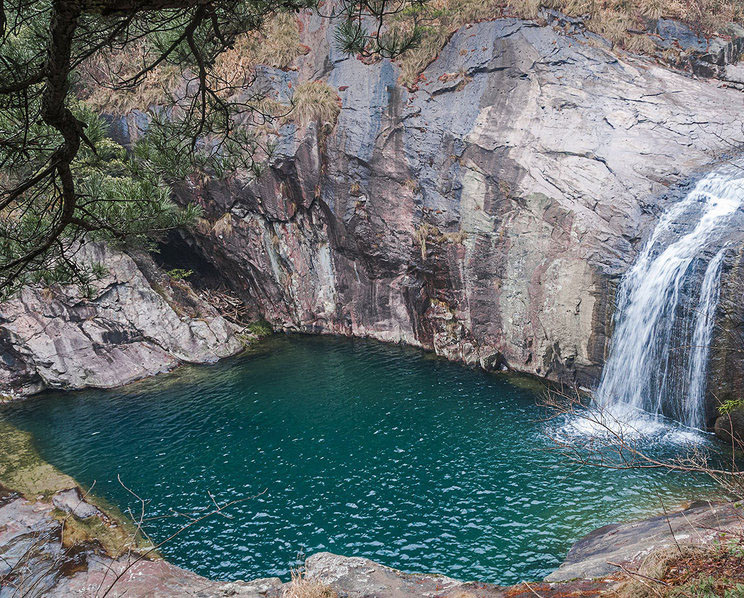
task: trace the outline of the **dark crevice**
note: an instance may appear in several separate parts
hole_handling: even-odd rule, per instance
[[[209,260],[205,258],[201,250],[179,231],[170,231],[167,237],[157,246],[157,251],[152,254],[153,259],[158,266],[167,271],[176,269],[192,271],[193,275],[189,276],[188,280],[194,288],[198,290],[223,288],[227,286],[225,278]]]

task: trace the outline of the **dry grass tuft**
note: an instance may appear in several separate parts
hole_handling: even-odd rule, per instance
[[[87,62],[82,69],[81,83],[84,98],[94,109],[118,115],[123,115],[135,109],[145,110],[153,106],[171,103],[178,88],[184,84],[184,72],[174,65],[162,64],[149,73],[142,83],[130,90],[115,90],[109,89],[116,83],[136,74],[151,59],[145,42],[130,45],[124,50],[101,55]],[[228,96],[251,82],[257,65],[263,65],[287,70],[295,59],[306,52],[307,48],[300,43],[299,27],[295,15],[290,13],[278,13],[266,21],[261,30],[238,37],[233,47],[219,56],[210,75],[210,86]]]
[[[233,85],[240,85],[249,81],[255,65],[263,65],[283,69],[288,69],[296,58],[303,54],[303,47],[300,42],[299,30],[296,18],[293,14],[285,13],[279,13],[270,19],[259,32],[239,36],[233,48],[223,53],[215,63],[215,75]]]
[[[658,47],[650,36],[643,34],[639,34],[637,35],[630,35],[624,42],[625,49],[632,53],[645,55],[646,54],[652,54]]]
[[[300,42],[299,29],[296,16],[292,13],[279,13],[269,21],[267,25],[260,33],[260,39],[254,46],[255,63],[283,69],[289,68],[292,62],[303,53],[304,49]]]
[[[647,0],[641,8],[641,9],[644,16],[650,19],[656,20],[664,16],[664,13],[667,8],[668,0]]]
[[[424,32],[421,42],[414,48],[408,51],[400,58],[399,63],[401,69],[400,80],[405,85],[413,85],[422,71],[435,59],[441,49],[449,38],[449,34],[446,29],[436,29],[432,27],[427,27]]]
[[[291,576],[292,577],[290,583],[284,587],[282,594],[282,598],[338,598],[338,594],[330,587],[315,580],[310,580],[303,574],[301,570],[293,570]]]
[[[628,30],[632,27],[634,22],[630,15],[623,11],[609,9],[596,11],[586,25],[589,29],[599,34],[614,44],[623,45],[628,36]]]
[[[429,0],[418,15],[424,25],[420,42],[413,48],[404,53],[398,60],[401,71],[400,80],[404,85],[413,86],[421,73],[437,56],[452,34],[464,24],[497,18],[503,16],[504,0]],[[412,13],[404,11],[391,19],[390,28],[407,34],[413,27]],[[534,5],[539,4],[538,0],[523,0]]]
[[[298,85],[295,89],[292,99],[293,111],[286,117],[300,124],[306,124],[313,121],[323,124],[327,123],[334,124],[341,109],[341,101],[336,91],[323,81],[309,81]]]
[[[628,579],[617,591],[617,598],[713,598],[721,596],[727,598],[739,598],[744,595],[744,543],[741,536],[724,537],[717,543],[707,548],[687,545],[669,547],[652,552],[643,563],[637,572],[629,570]]]
[[[515,16],[526,19],[533,19],[538,17],[541,6],[541,0],[522,0],[513,3],[512,9]]]
[[[147,50],[143,42],[130,44],[124,51],[102,53],[82,65],[80,72],[84,98],[94,109],[116,115],[124,115],[135,109],[145,110],[154,105],[163,104],[171,100],[171,95],[183,80],[182,72],[173,65],[161,64],[148,74],[141,83],[130,89],[111,90],[114,84],[137,74],[147,60]]]

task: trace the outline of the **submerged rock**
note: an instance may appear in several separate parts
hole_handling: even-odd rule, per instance
[[[61,510],[71,514],[80,519],[85,519],[96,516],[101,517],[103,515],[99,509],[85,500],[79,489],[76,487],[67,490],[61,491],[55,494],[52,499],[52,505]]]

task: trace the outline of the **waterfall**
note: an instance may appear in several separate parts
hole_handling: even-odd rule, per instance
[[[690,347],[691,355],[688,367],[688,388],[687,397],[683,402],[683,423],[691,427],[702,428],[706,425],[703,417],[705,410],[705,396],[709,347],[713,329],[715,313],[719,297],[719,287],[721,268],[724,252],[723,247],[711,261],[706,270],[702,285],[698,309],[695,320],[695,326]]]
[[[607,361],[595,397],[601,407],[629,407],[671,417],[690,427],[702,428],[705,424],[705,400],[708,354],[719,296],[719,288],[726,233],[736,225],[734,216],[744,202],[744,170],[730,166],[712,173],[700,180],[689,193],[662,216],[638,258],[621,281],[618,294],[614,332]]]

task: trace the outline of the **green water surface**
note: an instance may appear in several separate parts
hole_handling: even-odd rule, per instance
[[[577,468],[554,450],[533,390],[511,384],[503,378],[435,359],[415,350],[367,341],[312,337],[276,337],[264,342],[257,353],[210,366],[185,368],[174,374],[115,390],[51,395],[2,409],[14,425],[31,432],[45,459],[121,507],[138,508],[137,501],[119,484],[117,477],[147,500],[147,531],[158,542],[187,520],[162,516],[175,512],[200,513],[212,508],[210,492],[219,503],[264,493],[230,508],[231,517],[212,517],[166,546],[162,552],[176,564],[215,579],[245,579],[277,575],[285,578],[299,557],[321,551],[367,557],[397,568],[507,584],[540,578],[559,565],[573,542],[596,527],[661,511],[661,497],[667,508],[708,489],[704,480],[676,474]],[[663,450],[670,454],[679,449],[671,445]]]

